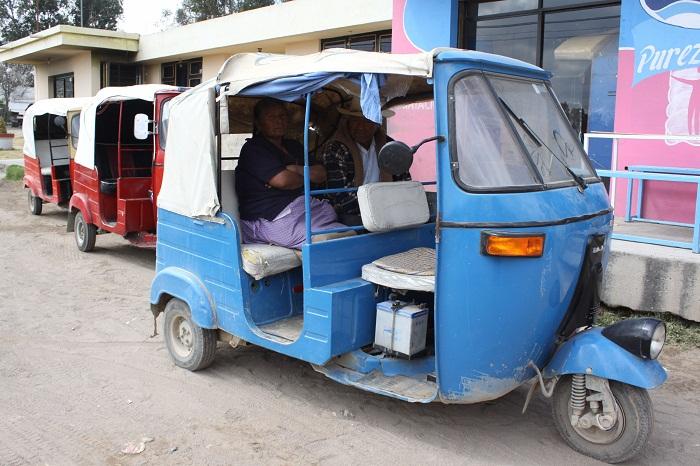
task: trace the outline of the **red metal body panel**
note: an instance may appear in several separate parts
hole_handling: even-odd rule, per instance
[[[69,198],[70,193],[62,193],[62,187],[70,191],[70,183],[68,186],[62,185],[60,181],[56,178],[56,168],[51,166],[51,195],[47,194],[43,184],[44,180],[41,174],[41,168],[38,158],[32,158],[24,155],[24,185],[31,190],[34,196],[39,198],[48,203],[61,204],[61,200]]]

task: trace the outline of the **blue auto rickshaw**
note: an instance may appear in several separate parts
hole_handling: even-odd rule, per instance
[[[212,364],[219,340],[235,346],[253,344],[309,362],[319,372],[341,383],[410,402],[477,403],[498,398],[532,381],[525,407],[536,390],[551,398],[554,421],[565,442],[583,454],[615,464],[637,455],[651,434],[653,415],[648,391],[664,383],[667,374],[657,360],[665,339],[665,325],[656,319],[635,319],[602,328],[593,326],[610,240],[612,213],[604,185],[593,170],[551,88],[548,72],[518,60],[471,51],[443,49],[429,53],[398,55],[336,50],[300,57],[246,53],[230,57],[215,78],[173,99],[167,131],[167,161],[158,207],[157,274],[152,284],[151,307],[155,317],[164,312],[164,339],[175,365],[195,371]],[[253,104],[264,96],[286,101],[295,134],[305,145],[306,241],[301,252],[264,244],[242,244],[232,167],[251,128]],[[309,164],[337,123],[337,106],[356,101],[367,118],[383,122],[412,110],[430,110],[429,134],[409,133],[410,140],[389,142],[379,153],[379,164],[398,173],[410,165],[418,150],[433,157],[435,180],[366,184],[356,189],[338,190],[310,185]],[[340,191],[356,191],[363,225],[313,232],[307,206],[312,195],[322,197]]]

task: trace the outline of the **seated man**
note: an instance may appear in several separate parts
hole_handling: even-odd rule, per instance
[[[381,126],[365,118],[360,110],[353,111],[340,108],[339,112],[343,115],[337,130],[323,149],[321,160],[327,172],[326,186],[330,189],[359,187],[364,184],[382,181],[394,181],[411,180],[408,173],[395,178],[389,173],[379,169],[377,155],[382,147],[391,139],[386,136]],[[336,211],[341,222],[348,225],[362,225],[356,192],[332,194],[328,196]]]
[[[300,249],[305,240],[305,214],[303,190],[303,147],[298,142],[284,138],[288,124],[288,117],[284,103],[270,98],[259,100],[254,109],[254,136],[243,145],[236,171],[236,190],[239,201],[242,239],[244,243],[262,243]],[[331,205],[326,202],[311,198],[312,229],[316,231],[345,226],[337,222],[337,216]],[[310,168],[311,182],[315,184],[325,183],[326,171],[322,165],[315,165]]]

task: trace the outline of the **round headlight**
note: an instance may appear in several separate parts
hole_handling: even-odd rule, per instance
[[[663,348],[665,342],[666,336],[666,328],[664,322],[659,322],[659,323],[654,330],[651,341],[649,355],[650,359],[656,359],[660,354]]]

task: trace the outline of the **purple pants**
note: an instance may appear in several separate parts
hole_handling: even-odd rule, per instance
[[[240,220],[243,243],[272,244],[300,250],[305,241],[305,218],[304,197],[300,196],[295,199],[272,221],[264,219],[250,220]],[[328,202],[311,198],[311,222],[313,231],[344,227],[344,225],[338,222],[336,212]]]

